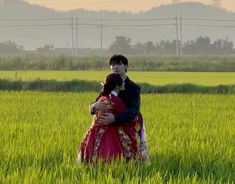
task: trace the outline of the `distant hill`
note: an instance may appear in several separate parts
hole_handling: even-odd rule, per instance
[[[21,0],[4,0],[0,7],[0,42],[8,40],[16,41],[16,43],[22,45],[27,49],[33,49],[44,46],[46,44],[52,44],[56,47],[61,48],[67,48],[72,46],[72,14],[76,15],[78,19],[78,46],[81,48],[99,48],[101,44],[101,21],[99,18],[107,19],[102,22],[103,38],[103,47],[108,47],[115,39],[117,35],[130,37],[133,45],[137,42],[155,41],[166,40],[171,40],[176,38],[175,19],[176,15],[183,18],[183,40],[192,40],[200,36],[209,36],[212,40],[220,38],[225,39],[226,37],[235,43],[235,39],[234,35],[235,29],[235,13],[222,9],[215,8],[211,6],[198,3],[185,3],[166,5],[153,8],[149,11],[137,13],[106,11],[92,11],[80,9],[65,12],[30,4]],[[208,19],[229,20],[231,21],[216,21],[190,20],[192,19]],[[205,25],[225,26],[229,27],[208,27]],[[163,20],[160,18],[169,18],[169,20]],[[132,21],[131,19],[139,19],[139,21]],[[129,19],[125,21],[121,19]]]

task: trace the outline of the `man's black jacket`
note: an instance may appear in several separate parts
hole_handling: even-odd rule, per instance
[[[118,123],[124,123],[129,121],[135,117],[139,112],[140,108],[140,87],[132,81],[127,77],[124,81],[125,83],[125,90],[119,92],[119,95],[118,95],[122,100],[126,106],[126,111],[119,113],[116,115],[115,116],[115,122]]]

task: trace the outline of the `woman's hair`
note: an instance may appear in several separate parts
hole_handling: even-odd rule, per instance
[[[99,97],[102,96],[108,96],[111,92],[113,90],[117,87],[115,86],[121,86],[123,82],[122,78],[121,78],[120,74],[114,73],[110,73],[112,74],[107,75],[105,82],[105,84],[104,84],[101,92],[99,96]]]

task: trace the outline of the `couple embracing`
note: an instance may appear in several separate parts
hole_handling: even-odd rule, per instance
[[[107,76],[102,89],[95,102],[90,107],[90,111],[93,116],[92,125],[85,135],[80,145],[78,152],[78,162],[92,163],[98,160],[106,162],[122,158],[126,160],[147,159],[147,150],[144,125],[142,116],[140,112],[140,87],[128,78],[127,74],[128,60],[124,55],[114,55],[110,58],[109,63],[112,73]]]

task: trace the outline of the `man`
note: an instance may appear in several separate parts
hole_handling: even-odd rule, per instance
[[[128,78],[127,74],[126,76],[128,64],[128,60],[125,56],[121,55],[113,55],[110,59],[109,64],[112,71],[112,72],[120,74],[125,84],[124,83],[125,90],[121,91],[118,96],[120,97],[126,106],[126,111],[118,114],[115,117],[114,115],[110,113],[106,113],[105,116],[101,116],[100,119],[104,124],[115,123],[123,123],[128,122],[133,119],[139,114],[140,106],[140,87]],[[92,114],[94,113],[96,109],[101,110],[103,110],[111,107],[107,103],[97,101],[91,105],[90,109]]]
[[[120,92],[118,96],[120,97],[126,106],[126,111],[119,113],[115,116],[111,113],[107,113],[99,118],[101,123],[106,124],[115,123],[120,124],[127,123],[134,119],[134,118],[138,117],[139,128],[138,132],[140,144],[140,153],[141,159],[146,159],[148,156],[146,142],[144,126],[142,116],[140,112],[140,87],[135,83],[129,79],[126,73],[127,73],[128,64],[128,60],[125,56],[121,55],[113,55],[110,59],[109,64],[112,72],[120,74],[124,82],[124,90]],[[94,114],[96,110],[102,110],[111,108],[109,103],[102,102],[98,101],[98,97],[95,102],[90,106],[90,110],[91,114]]]

